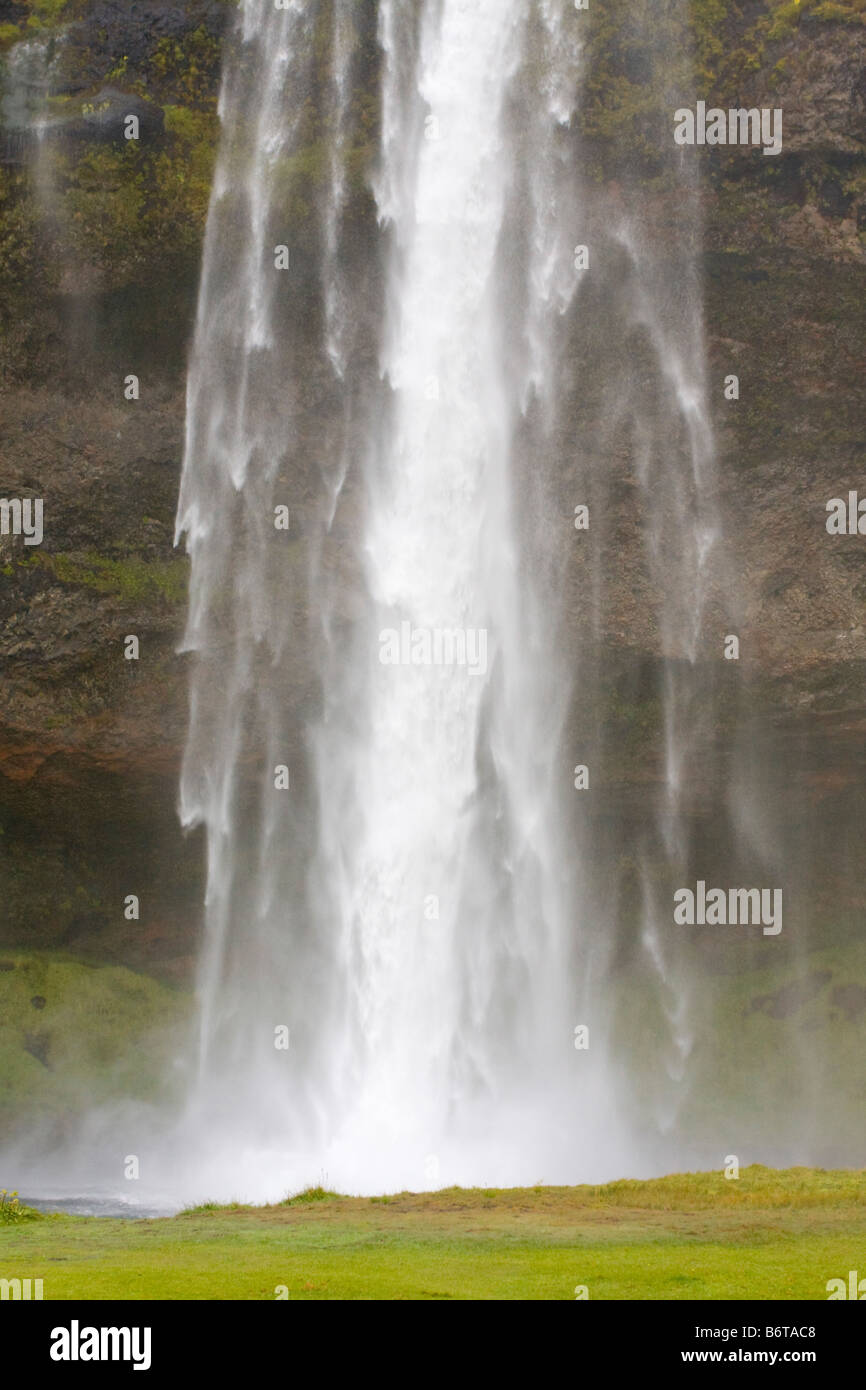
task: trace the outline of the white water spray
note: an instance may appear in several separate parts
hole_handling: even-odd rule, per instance
[[[345,6],[241,7],[240,44],[228,67],[221,107],[225,135],[210,217],[189,394],[189,423],[178,531],[186,534],[193,565],[187,648],[197,655],[182,790],[183,821],[207,827],[208,877],[198,1067],[188,1115],[218,1185],[265,1196],[320,1175],[348,1190],[599,1176],[638,1162],[603,1047],[576,1055],[573,1033],[591,1014],[599,1043],[611,1026],[594,994],[605,961],[604,930],[588,890],[590,841],[574,820],[569,715],[580,664],[561,652],[563,519],[543,460],[555,455],[561,354],[582,274],[573,248],[591,219],[578,189],[572,120],[580,89],[580,16],[554,0],[529,11],[522,0],[444,0],[414,8],[383,0],[378,12],[382,99],[380,157],[372,185],[386,270],[379,311],[355,291],[347,266],[353,71],[361,39]],[[274,265],[274,246],[290,242],[291,189],[314,99],[328,112],[327,179],[300,245],[303,277],[318,262],[319,300]],[[328,12],[331,62],[326,83],[312,59]],[[298,516],[296,538],[274,531],[275,509],[284,503]],[[486,660],[475,669],[458,655],[482,635]],[[295,501],[313,447],[318,467],[309,495]],[[390,633],[407,634],[395,659],[382,659]],[[304,696],[300,668],[318,672],[316,692]]]

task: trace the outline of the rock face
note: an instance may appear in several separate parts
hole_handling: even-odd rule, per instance
[[[217,131],[215,108],[221,41],[233,7],[228,0],[83,0],[48,7],[40,24],[23,29],[33,7],[0,2],[0,42],[5,50],[5,99],[15,75],[9,57],[25,34],[45,45],[52,114],[37,157],[6,129],[0,135],[0,327],[0,496],[45,499],[45,543],[29,550],[18,537],[0,536],[0,822],[3,864],[0,946],[53,947],[186,980],[194,953],[202,890],[201,839],[181,834],[173,808],[186,722],[186,676],[181,655],[187,562],[173,547],[173,524],[183,436],[184,372]],[[785,146],[778,160],[736,149],[692,152],[702,165],[707,331],[729,557],[743,593],[741,641],[755,718],[776,719],[779,756],[799,758],[803,794],[826,805],[828,825],[860,815],[866,574],[858,538],[826,535],[826,501],[866,487],[864,415],[866,336],[866,28],[855,5],[751,3],[693,0],[700,84],[680,86],[671,103],[783,108]],[[678,212],[658,178],[642,121],[642,92],[654,78],[651,58],[629,45],[628,6],[618,1],[597,9],[581,135],[595,178],[616,194],[619,149],[646,151],[647,197],[657,199],[659,226]],[[659,641],[637,598],[641,585],[626,559],[611,584],[606,637],[618,657],[612,679],[610,723],[630,733]],[[731,372],[740,376],[740,400],[725,401],[722,383]],[[141,141],[124,141],[123,118],[140,116]],[[141,920],[125,920],[127,895],[142,896]],[[312,149],[303,194],[314,198],[317,167]],[[139,638],[140,660],[124,660],[125,638]],[[622,534],[628,534],[628,478],[623,476]],[[299,677],[298,702],[313,701],[316,691]],[[802,714],[817,714],[804,752]],[[616,793],[625,803],[642,788],[623,784]],[[319,400],[300,427],[313,430]]]
[[[90,91],[120,66],[128,82],[145,81],[149,89],[159,94],[163,77],[199,65],[207,87],[213,86],[214,66],[202,57],[207,51],[213,58],[231,15],[234,0],[135,0],[91,0],[82,4],[68,4],[57,14],[58,24],[64,25],[70,56],[67,72],[68,90]]]
[[[80,114],[71,119],[61,119],[48,124],[41,137],[60,138],[90,142],[118,142],[125,139],[131,118],[138,124],[138,139],[153,140],[160,136],[164,129],[164,116],[160,107],[133,94],[129,94],[111,86],[103,86],[95,93],[91,101],[84,103]]]
[[[178,980],[188,980],[201,898],[201,844],[180,832],[174,805],[186,720],[186,683],[180,645],[186,590],[186,560],[172,545],[183,428],[184,367],[214,146],[220,39],[231,7],[221,3],[111,3],[100,4],[65,6],[58,27],[5,35],[4,111],[21,68],[10,62],[14,39],[33,48],[24,77],[52,93],[43,137],[6,130],[0,134],[3,243],[3,398],[0,479],[1,496],[44,499],[44,542],[29,550],[17,536],[0,536],[0,642],[3,676],[0,698],[0,813],[4,887],[0,937],[5,946],[62,947],[86,959],[130,964]],[[142,900],[141,918],[126,920],[124,903],[132,893]],[[125,120],[139,117],[139,142],[124,140]],[[6,5],[0,22],[25,20],[28,10]],[[139,640],[140,660],[124,660],[125,637]],[[126,385],[133,375],[139,380],[138,400]]]

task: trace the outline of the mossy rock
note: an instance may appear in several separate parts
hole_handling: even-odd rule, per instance
[[[167,1061],[190,1009],[188,996],[119,966],[95,967],[55,955],[0,951],[0,1123],[6,1135],[19,1124],[70,1119],[84,1108],[117,1097],[153,1100],[163,1083]]]
[[[146,604],[161,600],[169,605],[180,605],[186,601],[189,566],[187,558],[180,555],[167,561],[146,560],[136,555],[115,558],[94,552],[52,554],[40,551],[18,562],[20,567],[32,566],[46,570],[60,583],[90,589],[98,593],[116,596],[127,605]]]

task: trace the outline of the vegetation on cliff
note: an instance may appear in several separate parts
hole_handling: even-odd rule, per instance
[[[96,966],[59,953],[25,953],[14,951],[0,953],[0,1129],[8,1141],[24,1119],[30,1131],[42,1125],[55,1137],[73,1123],[83,1104],[99,1104],[117,1093],[144,1100],[153,1099],[164,1082],[166,1063],[187,1010],[187,996],[146,976],[118,966]]]

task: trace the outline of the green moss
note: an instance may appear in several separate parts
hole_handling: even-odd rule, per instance
[[[27,18],[26,23],[28,28],[40,30],[54,27],[66,17],[66,13],[70,7],[69,0],[23,0],[30,12]]]
[[[866,0],[845,0],[844,4],[835,0],[776,0],[770,7],[771,11],[767,28],[767,36],[772,40],[786,37],[796,29],[806,15],[815,20],[827,23],[866,23]]]
[[[786,57],[778,62],[772,70],[771,79],[773,87],[777,88],[783,80],[787,77],[789,65],[789,59]]]
[[[64,187],[61,221],[73,250],[87,264],[99,263],[109,271],[110,279],[116,285],[128,282],[136,268],[143,268],[149,262],[149,250],[142,226],[148,207],[149,178],[148,157],[134,142],[128,142],[126,148],[103,147],[89,148],[74,164],[67,156],[59,155],[55,162],[55,181]]]
[[[81,147],[46,145],[41,158],[42,187],[50,188],[54,217],[38,217],[28,179],[0,172],[0,269],[0,279],[24,304],[38,292],[60,292],[62,271],[67,271],[67,283],[97,278],[105,297],[144,287],[157,299],[174,295],[179,281],[192,282],[198,272],[220,130],[216,110],[222,51],[221,40],[202,25],[178,37],[154,38],[150,52],[135,68],[123,54],[84,94],[51,99],[54,116],[75,119],[106,81],[122,82],[123,88],[162,106],[165,132],[156,138]],[[280,169],[277,195],[290,234],[307,225],[323,182],[330,174],[333,139],[327,103],[301,101],[298,148]],[[379,116],[378,82],[371,54],[364,55],[369,72],[354,101],[350,135],[343,154],[349,197],[369,201],[367,175],[376,144]],[[329,82],[331,18],[327,5],[318,18],[310,54],[309,88]],[[52,4],[32,12],[41,22],[65,12]],[[357,31],[347,39],[358,49],[361,42]],[[237,159],[243,161],[248,151],[238,148]]]
[[[802,0],[785,0],[785,3],[776,6],[773,11],[771,21],[767,32],[770,39],[777,39],[786,36],[796,28],[800,21],[804,8]],[[806,0],[807,6],[810,0]]]
[[[89,94],[51,98],[54,117],[75,119],[93,103],[93,94],[107,82],[121,83],[125,89],[166,107],[165,134],[156,138],[72,148],[52,143],[43,150],[41,170],[43,186],[50,188],[54,217],[38,217],[32,186],[24,171],[0,170],[0,287],[9,295],[26,296],[38,278],[40,294],[58,290],[61,268],[80,266],[86,271],[97,269],[106,295],[137,286],[171,285],[180,276],[193,276],[199,263],[219,133],[216,105],[221,59],[221,41],[201,26],[177,39],[159,39],[141,68],[134,72],[124,54],[94,84]],[[31,5],[30,24],[45,27],[74,15],[76,9],[56,0]],[[0,28],[0,46],[22,37],[19,25]]]
[[[218,123],[212,113],[181,105],[168,105],[164,108],[165,126],[166,131],[184,141],[187,146],[207,145],[212,144],[218,134]]]
[[[159,1090],[168,1045],[187,1014],[187,998],[146,976],[115,966],[96,968],[52,954],[22,953],[13,950],[1,952],[4,969],[0,970],[0,1123],[5,1131],[20,1120],[32,1125],[42,1117],[60,1117],[82,1103],[95,1104],[115,1094],[151,1099]]]
[[[720,58],[725,53],[725,26],[731,10],[729,0],[692,0],[690,8],[690,28],[695,57],[696,75],[699,81],[708,85],[714,80]]]
[[[32,201],[28,196],[27,178],[22,172],[0,167],[0,285],[6,293],[16,293],[32,271],[34,259],[36,215]]]
[[[21,561],[22,566],[42,567],[47,570],[61,583],[88,588],[100,593],[111,594],[130,604],[163,600],[173,605],[184,603],[187,594],[188,561],[182,555],[167,561],[153,561],[130,555],[122,559],[107,557],[95,552],[54,554],[38,552],[33,556]]]
[[[814,18],[827,22],[850,23],[866,23],[866,0],[849,0],[846,4],[834,3],[830,0],[825,0],[825,3],[818,3],[813,10]]]
[[[603,169],[636,162],[648,169],[659,166],[659,152],[668,141],[672,110],[709,90],[715,80],[717,68],[726,46],[725,22],[730,9],[725,0],[694,0],[687,10],[671,5],[658,6],[646,0],[612,0],[593,7],[580,19],[586,30],[584,67],[585,75],[578,119],[582,135],[597,152],[592,171],[599,176]]]
[[[154,143],[91,147],[75,159],[60,150],[53,155],[52,181],[60,192],[62,210],[59,224],[65,239],[53,261],[63,264],[71,251],[84,265],[99,265],[107,290],[135,284],[163,282],[179,263],[191,266],[198,262],[207,214],[217,136],[216,114],[183,107],[169,107],[166,112],[166,136]]]
[[[778,50],[768,54],[768,46],[788,38],[807,17],[810,23],[866,23],[866,0],[769,0],[753,19],[746,6],[733,0],[691,0],[686,8],[640,0],[606,0],[606,4],[593,6],[581,20],[585,33],[583,93],[578,118],[582,132],[589,144],[591,171],[598,177],[620,165],[641,164],[645,179],[651,173],[667,140],[672,110],[693,104],[696,97],[724,106],[739,101],[743,77],[776,60],[771,79],[777,84],[785,74]]]
[[[128,67],[128,57],[124,54],[106,75],[106,81],[113,83],[121,81],[125,78]]]
[[[148,62],[148,78],[163,92],[171,92],[178,103],[214,108],[215,103],[222,48],[220,41],[201,26],[178,39],[167,36],[158,42]]]

